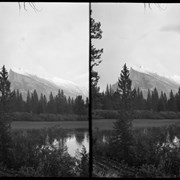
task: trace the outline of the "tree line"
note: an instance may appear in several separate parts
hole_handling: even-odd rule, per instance
[[[161,91],[160,95],[155,87],[153,91],[150,91],[148,88],[147,98],[144,98],[142,91],[138,88],[133,90],[132,102],[132,106],[134,110],[149,110],[157,112],[162,111],[180,111],[180,87],[177,93],[173,93],[172,89],[169,94],[169,99],[168,96],[162,91]],[[118,91],[114,92],[112,90],[111,85],[107,85],[105,91],[101,93],[99,93],[99,98],[97,102],[96,100],[96,104],[95,109],[99,109],[118,110],[119,108],[120,103],[119,98],[119,93]]]
[[[35,90],[31,93],[28,91],[26,100],[23,100],[22,93],[18,90],[14,90],[10,104],[10,108],[12,112],[26,112],[39,114],[42,113],[64,114],[74,114],[83,115],[88,113],[88,98],[84,101],[81,95],[78,96],[74,99],[70,97],[67,98],[65,94],[64,95],[64,91],[59,89],[57,95],[53,96],[52,91],[49,96],[49,101],[46,97],[46,96],[41,93],[40,98],[39,98],[36,90]]]

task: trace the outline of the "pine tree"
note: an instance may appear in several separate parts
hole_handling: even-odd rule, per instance
[[[180,89],[179,87],[176,99],[177,109],[177,111],[180,111]]]
[[[158,109],[158,103],[159,99],[158,92],[156,88],[154,88],[154,91],[152,93],[152,109],[155,111],[159,110]]]
[[[5,113],[9,111],[10,103],[10,102],[12,98],[12,93],[10,89],[10,83],[8,79],[8,73],[4,65],[2,68],[2,71],[0,73],[0,111],[1,113]]]
[[[176,103],[174,95],[171,89],[168,102],[168,110],[172,111],[176,111]]]
[[[126,63],[123,67],[123,71],[122,69],[119,79],[118,77],[118,91],[120,95],[120,99],[121,109],[126,110],[126,111],[131,110],[132,106],[132,103],[133,93],[131,89],[131,84],[132,82],[129,77],[129,71],[126,65]]]
[[[90,67],[91,77],[91,92],[92,108],[95,109],[99,107],[99,92],[100,88],[97,85],[99,78],[98,72],[94,70],[94,67],[98,66],[102,61],[101,58],[102,52],[103,54],[103,49],[96,49],[92,43],[92,40],[95,39],[101,39],[102,37],[101,23],[99,22],[95,22],[95,21],[91,16],[90,21],[90,30],[91,48],[91,63]],[[92,11],[91,10],[90,15],[92,15]]]
[[[152,110],[152,96],[150,90],[148,88],[148,91],[146,103],[146,109],[148,110]]]
[[[34,113],[38,113],[38,95],[36,90],[34,90],[32,96],[31,95],[32,99],[31,97],[32,101],[32,112]]]
[[[51,91],[49,98],[49,100],[47,104],[47,112],[50,113],[55,113],[53,114],[57,113],[55,101],[53,95]]]
[[[10,102],[12,99],[13,93],[11,93],[10,87],[10,83],[8,79],[8,73],[6,70],[5,65],[4,67],[3,65],[2,70],[0,73],[0,162],[2,162],[6,165],[9,166],[11,161],[11,141],[12,143],[11,136],[11,123],[10,106]]]
[[[161,93],[158,104],[158,111],[165,111],[165,101],[163,92],[161,90]]]
[[[129,71],[126,66],[126,63],[123,67],[123,69],[121,72],[120,77],[118,80],[118,89],[120,97],[121,105],[121,109],[119,110],[119,114],[118,119],[114,124],[114,132],[111,140],[110,141],[111,147],[115,150],[112,150],[116,159],[121,160],[125,160],[125,161],[130,163],[131,159],[131,147],[133,142],[132,133],[132,113],[131,115],[132,106],[133,92],[131,89],[131,81],[129,77]]]
[[[80,115],[81,115],[85,114],[85,110],[84,99],[83,101],[82,96],[77,96],[75,100],[74,107],[74,113]]]
[[[29,90],[28,90],[26,102],[25,107],[25,111],[28,112],[32,112],[32,103],[30,94]]]

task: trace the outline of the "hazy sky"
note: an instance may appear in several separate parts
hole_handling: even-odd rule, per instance
[[[39,12],[35,12],[28,4],[26,5],[27,11],[23,9],[19,12],[18,2],[6,3],[1,2],[0,5],[0,67],[5,64],[7,68],[22,68],[31,73],[48,78],[61,78],[66,80],[70,80],[80,85],[88,87],[89,83],[88,79],[89,75],[89,3],[35,3]]]
[[[114,84],[117,80],[125,62],[129,68],[133,66],[142,66],[154,72],[164,75],[172,77],[175,79],[179,80],[180,72],[180,4],[160,4],[161,8],[159,8],[152,3],[152,9],[145,8],[143,3],[136,4],[130,3],[95,3],[91,6],[93,11],[92,15],[96,21],[101,21],[101,28],[103,32],[101,40],[97,40],[93,43],[100,48],[104,48],[104,52],[102,56],[103,62],[96,68],[98,71],[100,76],[99,85],[103,91],[107,84]]]

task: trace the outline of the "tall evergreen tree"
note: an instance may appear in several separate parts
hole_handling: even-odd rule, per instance
[[[51,91],[49,98],[49,100],[47,104],[47,112],[50,113],[55,113],[53,114],[57,113],[55,101],[53,95]]]
[[[148,89],[147,99],[146,102],[146,106],[147,110],[152,110],[152,96],[150,90]]]
[[[158,104],[158,111],[165,111],[165,100],[163,92],[161,90],[161,93]]]
[[[86,113],[85,109],[84,100],[83,101],[82,96],[77,96],[75,100],[74,107],[74,113],[80,115],[82,115]]]
[[[177,111],[180,111],[180,89],[179,87],[176,99]]]
[[[93,109],[98,108],[100,103],[99,94],[99,89],[100,89],[97,85],[99,78],[99,76],[97,71],[95,71],[94,67],[98,66],[101,62],[101,56],[103,52],[103,49],[96,49],[94,46],[92,41],[96,39],[101,39],[102,37],[101,23],[99,22],[95,22],[95,21],[91,16],[90,18],[90,30],[91,48],[91,62],[90,66],[91,78],[91,93],[92,107]],[[90,15],[92,15],[92,11],[91,10]]]
[[[120,95],[120,99],[121,109],[127,110],[125,111],[131,110],[132,106],[132,103],[133,93],[131,89],[131,84],[132,82],[130,78],[129,77],[129,71],[126,65],[126,63],[123,67],[123,71],[122,69],[119,79],[118,77],[118,91]]]
[[[26,102],[25,107],[25,111],[28,112],[32,112],[32,103],[30,94],[29,90],[28,90]]]
[[[118,89],[120,97],[121,105],[119,112],[119,116],[117,121],[114,124],[114,133],[110,142],[111,146],[114,150],[111,151],[113,152],[115,157],[120,161],[123,159],[127,162],[130,163],[131,159],[132,148],[131,147],[133,142],[132,133],[132,116],[131,112],[132,108],[132,103],[133,93],[131,89],[131,81],[129,77],[129,71],[127,68],[126,63],[123,67],[123,69],[121,72],[120,77],[118,80],[118,85],[119,89]]]
[[[38,95],[36,90],[34,90],[31,97],[32,103],[32,112],[34,113],[38,113]]]
[[[168,101],[168,110],[171,111],[176,111],[176,103],[174,95],[171,89]]]
[[[5,67],[4,65],[0,73],[0,162],[4,163],[5,165],[10,166],[11,158],[11,136],[11,116],[9,112],[10,112],[10,102],[12,99],[12,95],[10,88],[10,83],[8,79],[8,73]]]
[[[158,109],[158,105],[159,97],[158,92],[156,88],[154,88],[154,91],[152,93],[152,109],[155,111],[159,110]]]

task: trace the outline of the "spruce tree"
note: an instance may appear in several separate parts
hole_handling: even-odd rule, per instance
[[[176,97],[177,111],[180,111],[180,89],[179,87],[178,92]]]
[[[99,78],[98,72],[96,71],[95,71],[94,67],[96,67],[102,62],[101,58],[102,52],[103,54],[103,49],[96,49],[92,43],[93,43],[92,40],[95,39],[101,39],[102,37],[101,23],[99,22],[95,22],[95,21],[91,16],[90,21],[90,30],[91,48],[91,62],[90,66],[91,80],[91,92],[92,108],[94,109],[98,108],[100,103],[99,102],[100,95],[99,92],[100,88],[97,85]],[[92,11],[90,11],[90,15],[92,15]]]
[[[13,94],[10,89],[10,83],[8,79],[8,73],[4,65],[2,68],[2,70],[0,73],[0,162],[4,163],[5,165],[10,166],[11,158],[12,160],[11,153],[11,122],[12,120],[10,112],[10,102],[12,99]]]
[[[121,107],[119,107],[123,110],[124,110],[128,111],[131,110],[132,106],[132,103],[133,93],[131,89],[131,84],[132,82],[130,78],[129,77],[130,74],[128,69],[126,65],[126,63],[123,67],[123,71],[122,69],[119,79],[118,77],[118,91],[120,95],[120,103]]]
[[[132,135],[132,115],[131,110],[132,112],[132,106],[133,92],[131,89],[131,81],[129,77],[129,71],[127,68],[126,64],[125,64],[118,80],[118,86],[120,105],[119,113],[117,121],[114,124],[114,133],[110,141],[112,151],[116,159],[120,160],[118,161],[124,160],[129,163],[131,162],[131,147],[133,142]]]
[[[152,108],[154,111],[158,111],[158,105],[159,97],[158,92],[156,88],[154,88],[154,91],[152,93]]]
[[[27,97],[25,105],[25,111],[27,112],[31,112],[32,110],[32,103],[30,93],[28,89]]]
[[[152,96],[150,90],[148,88],[148,91],[146,103],[146,109],[148,110],[152,110]]]
[[[174,95],[171,89],[168,102],[168,110],[171,111],[176,111],[176,103]]]

